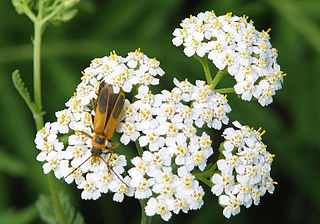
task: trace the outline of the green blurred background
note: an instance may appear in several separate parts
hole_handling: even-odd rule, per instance
[[[119,55],[126,56],[127,52],[140,48],[151,58],[156,57],[166,73],[159,87],[172,87],[172,78],[176,77],[181,80],[187,77],[192,81],[203,76],[201,65],[193,59],[185,57],[182,50],[171,45],[172,33],[182,20],[191,14],[195,15],[202,11],[215,10],[216,16],[231,12],[239,16],[246,14],[252,19],[257,30],[266,30],[271,27],[271,43],[279,52],[278,62],[288,75],[285,79],[283,89],[277,92],[272,105],[264,109],[255,102],[244,102],[229,94],[229,101],[232,108],[231,119],[256,127],[261,126],[268,131],[263,137],[270,151],[276,155],[273,165],[272,176],[278,183],[274,195],[267,194],[262,198],[259,206],[253,206],[248,209],[242,208],[240,214],[225,220],[216,198],[206,186],[205,205],[199,210],[173,216],[169,223],[320,223],[320,182],[319,177],[320,135],[320,96],[320,1],[316,0],[299,1],[295,0],[203,0],[199,1],[167,0],[158,1],[136,0],[105,1],[101,0],[81,0],[78,6],[79,13],[68,23],[47,27],[43,37],[42,65],[43,102],[46,122],[55,120],[54,112],[64,108],[64,104],[74,92],[81,76],[80,72],[89,65],[91,59],[104,56],[114,49]],[[0,223],[42,223],[33,204],[41,194],[49,192],[46,177],[42,171],[41,164],[35,160],[37,152],[33,142],[36,130],[33,122],[32,115],[12,84],[11,73],[16,69],[20,70],[22,78],[32,92],[32,42],[33,29],[32,24],[26,16],[17,15],[9,0],[1,0],[0,8],[0,132]],[[81,191],[76,189],[75,184],[69,185],[57,181],[59,188],[63,188],[70,196],[73,204],[83,215],[87,223],[138,223],[140,218],[140,207],[138,201],[131,198],[125,198],[123,203],[113,202],[110,194],[105,195],[97,201],[84,201],[80,199]],[[165,223],[158,217],[153,219],[154,223]]]

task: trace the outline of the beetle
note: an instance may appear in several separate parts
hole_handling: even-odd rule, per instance
[[[79,132],[92,139],[92,143],[91,156],[84,161],[70,173],[63,178],[65,179],[80,167],[91,158],[93,157],[94,160],[98,159],[102,159],[107,166],[108,172],[113,171],[114,174],[123,182],[113,170],[109,166],[112,157],[113,149],[118,147],[120,145],[118,143],[111,140],[110,139],[113,135],[116,128],[121,118],[124,106],[125,100],[125,95],[123,92],[115,93],[114,92],[112,85],[106,84],[104,81],[100,84],[98,94],[98,98],[96,102],[96,106],[92,105],[95,111],[95,116],[93,116],[94,135],[92,136],[87,133],[81,131]],[[106,162],[101,156],[105,151],[106,150],[111,154]],[[112,147],[107,147],[107,143],[111,143]]]
[[[94,122],[94,134],[92,137],[92,148],[91,150],[92,156],[98,157],[102,154],[104,149],[110,150],[111,154],[113,149],[119,146],[119,144],[110,140],[113,135],[116,128],[121,118],[125,101],[125,94],[122,92],[115,94],[111,85],[106,85],[105,82],[100,83],[97,105],[95,109],[95,116],[93,120]],[[106,147],[107,143],[110,143],[114,146],[108,147],[110,148]]]

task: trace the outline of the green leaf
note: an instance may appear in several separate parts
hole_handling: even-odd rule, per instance
[[[41,220],[49,224],[54,224],[58,223],[58,220],[53,208],[54,208],[54,206],[53,202],[48,196],[40,195],[38,200],[36,202],[36,207],[39,213]]]
[[[54,204],[52,200],[49,196],[41,195],[40,196],[36,203],[36,206],[40,215],[40,217],[45,223],[52,224],[60,224],[60,222],[58,218],[58,216],[53,208],[54,208]],[[64,215],[66,219],[66,223],[71,224],[83,224],[85,223],[83,218],[81,214],[78,212],[72,207],[68,196],[60,192],[59,197]]]
[[[36,208],[33,204],[29,206],[20,210],[8,209],[0,212],[0,218],[1,216],[0,223],[1,224],[6,224],[10,223],[21,224],[32,223],[37,217],[37,212]]]
[[[0,147],[0,171],[4,173],[9,174],[13,176],[23,176],[28,169],[27,170],[27,165],[22,161],[13,156],[9,153],[4,150],[4,149]]]
[[[26,103],[33,114],[34,115],[39,115],[43,114],[43,113],[39,107],[32,101],[28,90],[25,86],[25,85],[20,76],[20,74],[18,70],[15,70],[12,74],[12,79],[15,87],[18,91]]]

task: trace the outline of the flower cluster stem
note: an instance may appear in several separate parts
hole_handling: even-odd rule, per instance
[[[232,88],[225,88],[217,90],[216,90],[215,89],[218,84],[223,77],[228,74],[227,70],[219,70],[212,80],[212,78],[209,66],[207,57],[200,57],[196,55],[193,56],[201,63],[205,74],[207,84],[210,85],[212,85],[212,90],[214,90],[216,91],[215,92],[224,93],[230,93],[234,92],[234,89]]]
[[[221,93],[221,94],[230,93],[234,93],[234,91],[235,93],[234,88],[223,88],[219,89],[215,89],[214,92]]]
[[[57,191],[55,183],[55,180],[52,173],[50,173],[47,175],[50,188],[51,196],[54,203],[55,209],[55,211],[59,219],[61,224],[66,224],[68,223],[64,214],[59,197]]]
[[[219,70],[212,81],[210,83],[212,86],[212,90],[215,90],[216,87],[220,81],[224,76],[228,74],[229,73],[225,70]]]
[[[212,81],[212,77],[210,71],[210,69],[208,63],[208,59],[205,57],[200,57],[196,55],[195,56],[195,57],[201,64],[203,68],[205,75],[207,83],[210,84]]]
[[[200,171],[192,173],[195,177],[198,181],[199,180],[204,183],[210,187],[214,186],[213,185],[213,183],[208,179],[206,178],[210,178],[214,173],[216,169],[217,164],[215,163],[207,170],[203,171],[199,172]]]
[[[141,224],[149,224],[153,223],[151,222],[152,220],[152,216],[147,216],[145,212],[146,201],[144,198],[143,200],[139,200],[141,208]]]
[[[217,164],[215,163],[213,164],[212,165],[209,169],[202,172],[201,171],[201,176],[206,177],[206,178],[211,177],[214,173],[215,169],[216,171]]]
[[[197,174],[195,174],[195,178],[198,180],[199,180],[210,187],[214,186],[213,185],[213,184],[210,180],[206,178],[201,175],[197,175],[200,174],[201,173],[199,173]]]
[[[143,148],[140,146],[138,141],[135,141],[135,145],[137,149],[139,157],[140,156],[141,157],[143,153]]]
[[[193,174],[196,178],[196,179],[201,181],[206,184],[210,187],[214,186],[213,185],[213,184],[210,180],[206,179],[212,177],[215,172],[217,167],[217,163],[216,162],[212,164],[210,168],[204,171],[201,171],[193,172]],[[222,152],[224,149],[224,143],[223,141],[220,145],[218,150],[220,154],[219,155],[218,160],[222,159],[224,156]]]

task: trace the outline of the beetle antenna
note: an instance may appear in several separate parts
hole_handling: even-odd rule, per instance
[[[76,130],[77,133],[80,133],[84,135],[89,138],[92,138],[92,136],[85,132],[80,130]]]
[[[109,170],[111,170],[120,181],[128,187],[128,186],[120,177],[113,169],[109,167],[108,163],[100,156],[100,157],[104,162],[107,166]]]
[[[86,162],[93,156],[91,155],[90,157],[85,160],[77,167],[72,170],[68,175],[63,178],[65,181],[68,176],[69,176],[78,169]]]

